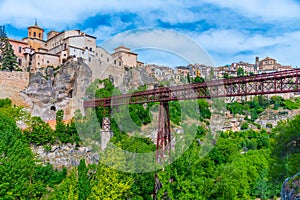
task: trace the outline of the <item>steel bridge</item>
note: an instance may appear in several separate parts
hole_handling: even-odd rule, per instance
[[[207,98],[230,97],[253,95],[257,95],[281,93],[299,92],[300,88],[299,81],[300,69],[296,69],[292,70],[261,74],[257,75],[215,80],[199,83],[167,87],[162,87],[150,90],[115,96],[100,99],[88,100],[84,102],[84,107],[94,107],[101,106],[106,107],[131,104],[139,104],[153,102],[166,102],[170,101],[194,99]]]
[[[120,95],[107,98],[88,100],[83,103],[85,108],[98,106],[107,107],[134,104],[139,104],[153,102],[160,102],[158,121],[158,128],[156,150],[156,160],[159,162],[170,154],[171,133],[170,128],[170,118],[168,102],[171,101],[195,99],[207,98],[230,97],[253,95],[258,95],[295,92],[300,92],[300,80],[299,82],[300,69],[292,69],[294,70],[281,71],[250,76],[247,76],[225,79],[214,80],[201,83],[189,84],[167,87],[160,87],[155,89],[127,94]],[[156,176],[155,180],[154,199],[159,187],[159,181]]]

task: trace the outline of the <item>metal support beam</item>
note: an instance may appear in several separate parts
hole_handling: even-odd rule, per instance
[[[171,148],[171,135],[170,122],[170,118],[169,107],[168,102],[160,102],[159,108],[158,125],[157,141],[156,150],[156,159],[158,163],[158,164],[162,164],[170,158]],[[157,176],[157,174],[155,174],[154,181],[154,190],[153,199],[156,200],[157,198],[157,194],[159,190],[162,186]]]
[[[168,102],[161,102],[159,107],[158,126],[157,140],[156,151],[156,159],[159,164],[163,164],[163,163],[170,155],[171,132],[170,129],[170,120],[169,107]]]

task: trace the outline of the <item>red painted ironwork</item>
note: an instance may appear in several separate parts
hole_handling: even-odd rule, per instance
[[[228,97],[252,95],[258,95],[279,93],[300,92],[299,77],[300,69],[295,69],[293,70],[283,71],[263,74],[226,79],[214,80],[202,83],[190,84],[168,87],[163,87],[145,91],[115,96],[108,98],[90,100],[84,101],[84,107],[91,107],[102,106],[106,107],[130,104],[138,104],[152,102],[157,102],[183,100],[206,98]]]
[[[159,107],[158,124],[157,144],[156,147],[156,159],[160,165],[161,164],[162,164],[169,155],[170,153],[171,134],[170,127],[170,120],[169,107],[168,102],[161,102]]]

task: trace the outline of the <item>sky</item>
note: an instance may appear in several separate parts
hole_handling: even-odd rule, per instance
[[[124,44],[139,54],[139,60],[148,63],[153,63],[172,66],[184,65],[188,63],[196,63],[221,66],[241,61],[253,63],[257,55],[261,60],[268,56],[274,58],[281,64],[285,65],[300,66],[300,22],[300,0],[196,0],[192,1],[186,0],[111,0],[107,1],[101,0],[22,0],[0,0],[0,25],[5,25],[8,36],[17,40],[27,36],[27,27],[34,24],[36,18],[39,26],[44,28],[46,32],[53,30],[61,31],[66,30],[79,29],[97,38],[97,44],[105,48],[112,53],[114,45]]]

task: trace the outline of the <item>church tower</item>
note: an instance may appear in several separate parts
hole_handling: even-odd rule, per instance
[[[37,21],[35,21],[35,25],[33,26],[28,27],[28,38],[33,38],[43,40],[44,30],[45,29],[43,29],[37,25]]]
[[[34,22],[36,23],[32,26],[28,27],[28,42],[29,46],[35,50],[36,51],[38,51],[39,48],[44,48],[45,44],[45,41],[43,40],[44,34],[44,29],[40,27],[37,25],[37,21]]]

